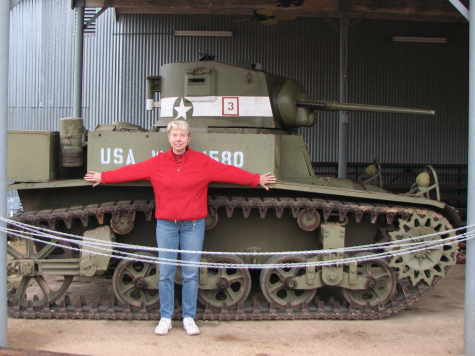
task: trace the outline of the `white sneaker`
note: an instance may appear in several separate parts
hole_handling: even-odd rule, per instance
[[[191,336],[194,335],[198,335],[200,334],[200,330],[198,326],[196,324],[193,318],[189,317],[185,317],[183,320],[183,326],[187,334]]]
[[[159,322],[154,331],[155,334],[162,335],[167,335],[169,331],[172,327],[172,323],[170,318],[161,318]]]

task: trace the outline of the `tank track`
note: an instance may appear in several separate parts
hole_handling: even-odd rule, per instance
[[[435,276],[431,286],[421,282],[413,287],[408,279],[399,280],[396,293],[388,303],[375,307],[354,307],[331,298],[325,301],[315,298],[311,303],[295,308],[278,308],[268,303],[261,295],[251,295],[243,306],[218,310],[207,306],[198,308],[197,318],[203,320],[286,320],[309,319],[360,320],[370,320],[386,318],[408,308],[413,305],[441,279]],[[294,218],[301,209],[316,209],[322,213],[322,220],[326,222],[331,218],[343,222],[351,215],[357,223],[367,216],[373,224],[383,217],[388,224],[393,224],[397,218],[408,218],[412,215],[440,214],[427,209],[402,206],[387,206],[379,204],[347,202],[312,198],[297,198],[277,197],[273,198],[209,196],[210,213],[224,208],[227,216],[231,218],[236,210],[240,210],[245,217],[249,216],[252,209],[257,209],[262,219],[272,210],[279,219],[288,208]],[[39,319],[95,319],[118,320],[157,320],[160,316],[157,307],[134,308],[130,306],[119,305],[117,301],[105,299],[95,303],[89,303],[84,296],[74,296],[74,303],[71,296],[67,294],[57,302],[48,306],[36,306],[31,301],[26,305],[9,305],[9,316],[16,318]],[[102,225],[107,214],[112,218],[127,213],[134,217],[137,212],[143,213],[148,221],[152,219],[154,208],[154,201],[118,201],[50,210],[29,211],[16,216],[15,220],[33,225],[46,224],[54,230],[60,220],[70,229],[74,220],[79,220],[83,227],[87,227],[93,217]],[[175,315],[179,315],[178,308]]]

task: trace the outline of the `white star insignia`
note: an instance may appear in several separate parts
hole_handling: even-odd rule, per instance
[[[174,109],[177,113],[177,115],[175,119],[178,119],[182,117],[182,118],[186,120],[187,118],[187,112],[193,107],[189,106],[185,106],[184,103],[183,98],[182,98],[179,106],[175,106]]]

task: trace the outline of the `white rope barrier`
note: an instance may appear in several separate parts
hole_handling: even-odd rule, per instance
[[[317,261],[312,261],[301,263],[260,264],[244,264],[198,262],[191,262],[184,260],[180,260],[131,254],[123,251],[113,251],[120,254],[125,254],[126,256],[118,256],[99,252],[92,250],[82,249],[50,242],[46,243],[59,247],[76,251],[87,252],[107,257],[118,258],[133,261],[158,264],[175,265],[183,267],[224,268],[244,269],[283,268],[299,268],[314,267],[329,266],[347,264],[355,262],[362,262],[412,253],[426,250],[453,244],[473,238],[474,235],[447,243],[442,243],[430,248],[408,249],[396,252],[385,252],[363,256],[358,256],[333,260]],[[45,243],[46,241],[19,234],[13,234],[20,237],[37,242]],[[132,255],[135,257],[126,257]]]
[[[105,241],[84,236],[65,233],[37,226],[30,225],[12,220],[0,217],[1,220],[10,225],[19,227],[24,230],[31,231],[40,234],[44,231],[43,237],[53,239],[77,243],[76,240],[88,241],[91,245],[102,246],[109,246],[132,250],[138,250],[154,252],[173,252],[185,254],[214,255],[248,256],[307,255],[315,255],[333,253],[341,253],[363,251],[385,248],[398,248],[406,246],[413,246],[417,243],[410,241],[422,240],[441,235],[448,235],[457,231],[464,230],[470,230],[474,228],[475,224],[434,233],[392,241],[363,245],[331,249],[290,251],[280,252],[255,252],[243,251],[239,252],[219,251],[208,251],[186,250],[152,247]],[[72,239],[63,239],[58,236],[65,236]],[[422,241],[421,244],[427,243]]]
[[[147,263],[174,265],[186,267],[223,268],[243,269],[248,268],[254,269],[271,268],[298,268],[319,267],[337,265],[368,261],[377,259],[386,258],[433,249],[437,249],[471,239],[475,237],[475,233],[465,233],[436,240],[432,239],[424,241],[400,244],[404,241],[413,241],[440,235],[446,235],[464,229],[470,229],[474,226],[469,226],[405,239],[378,244],[357,246],[339,249],[308,251],[268,252],[249,252],[237,253],[209,251],[197,251],[151,248],[147,248],[148,251],[176,253],[212,254],[219,255],[240,255],[254,256],[285,255],[290,257],[296,255],[316,255],[324,253],[333,255],[336,253],[360,251],[368,252],[369,249],[398,249],[394,251],[384,251],[363,256],[353,256],[335,259],[331,260],[327,259],[312,261],[292,263],[267,263],[243,264],[200,261],[189,261],[142,255],[119,250],[111,247],[122,248],[132,246],[139,250],[141,246],[115,243],[64,233],[20,223],[9,219],[0,218],[10,224],[27,231],[23,233],[21,231],[9,228],[4,229],[8,234],[14,236],[37,242],[75,251],[86,252],[111,258],[116,258]],[[31,235],[76,245],[84,247],[79,248],[61,244],[33,237]],[[64,238],[42,231],[47,231],[56,234],[74,237],[73,239]],[[98,252],[103,251],[108,253]]]
[[[419,246],[429,246],[441,243],[444,245],[453,240],[460,242],[461,236],[465,236],[463,235],[456,235],[448,238],[436,240],[428,240],[420,242],[401,244],[396,241],[391,245],[387,245],[386,249],[394,248],[401,251],[401,247],[408,247],[412,249]],[[50,239],[62,241],[92,248],[100,248],[100,246],[106,247],[106,251],[112,250],[111,248],[111,244],[103,241],[99,244],[88,242],[82,242],[81,240],[61,238],[53,235],[39,233],[38,236]],[[160,249],[160,251],[169,253],[178,252],[186,253],[189,251],[183,250],[176,250]],[[248,255],[272,255],[275,253],[269,252],[263,253],[251,253]],[[19,231],[17,230],[6,228],[4,231],[11,234]],[[335,249],[333,250],[323,250],[327,253],[335,253],[342,249]],[[276,252],[275,255],[291,255],[291,253],[280,252]],[[311,254],[301,250],[300,255]],[[133,256],[144,256],[139,254],[129,254]],[[22,238],[27,235],[21,235]],[[364,249],[359,248],[358,251],[362,250]],[[364,250],[367,251],[369,248]],[[34,235],[36,234],[28,233]],[[39,240],[45,242],[44,240]]]

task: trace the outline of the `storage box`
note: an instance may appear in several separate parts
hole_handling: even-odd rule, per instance
[[[56,175],[57,160],[56,158],[59,154],[59,132],[37,131],[8,131],[8,147],[7,170],[8,179],[17,182],[46,182],[54,179]]]

